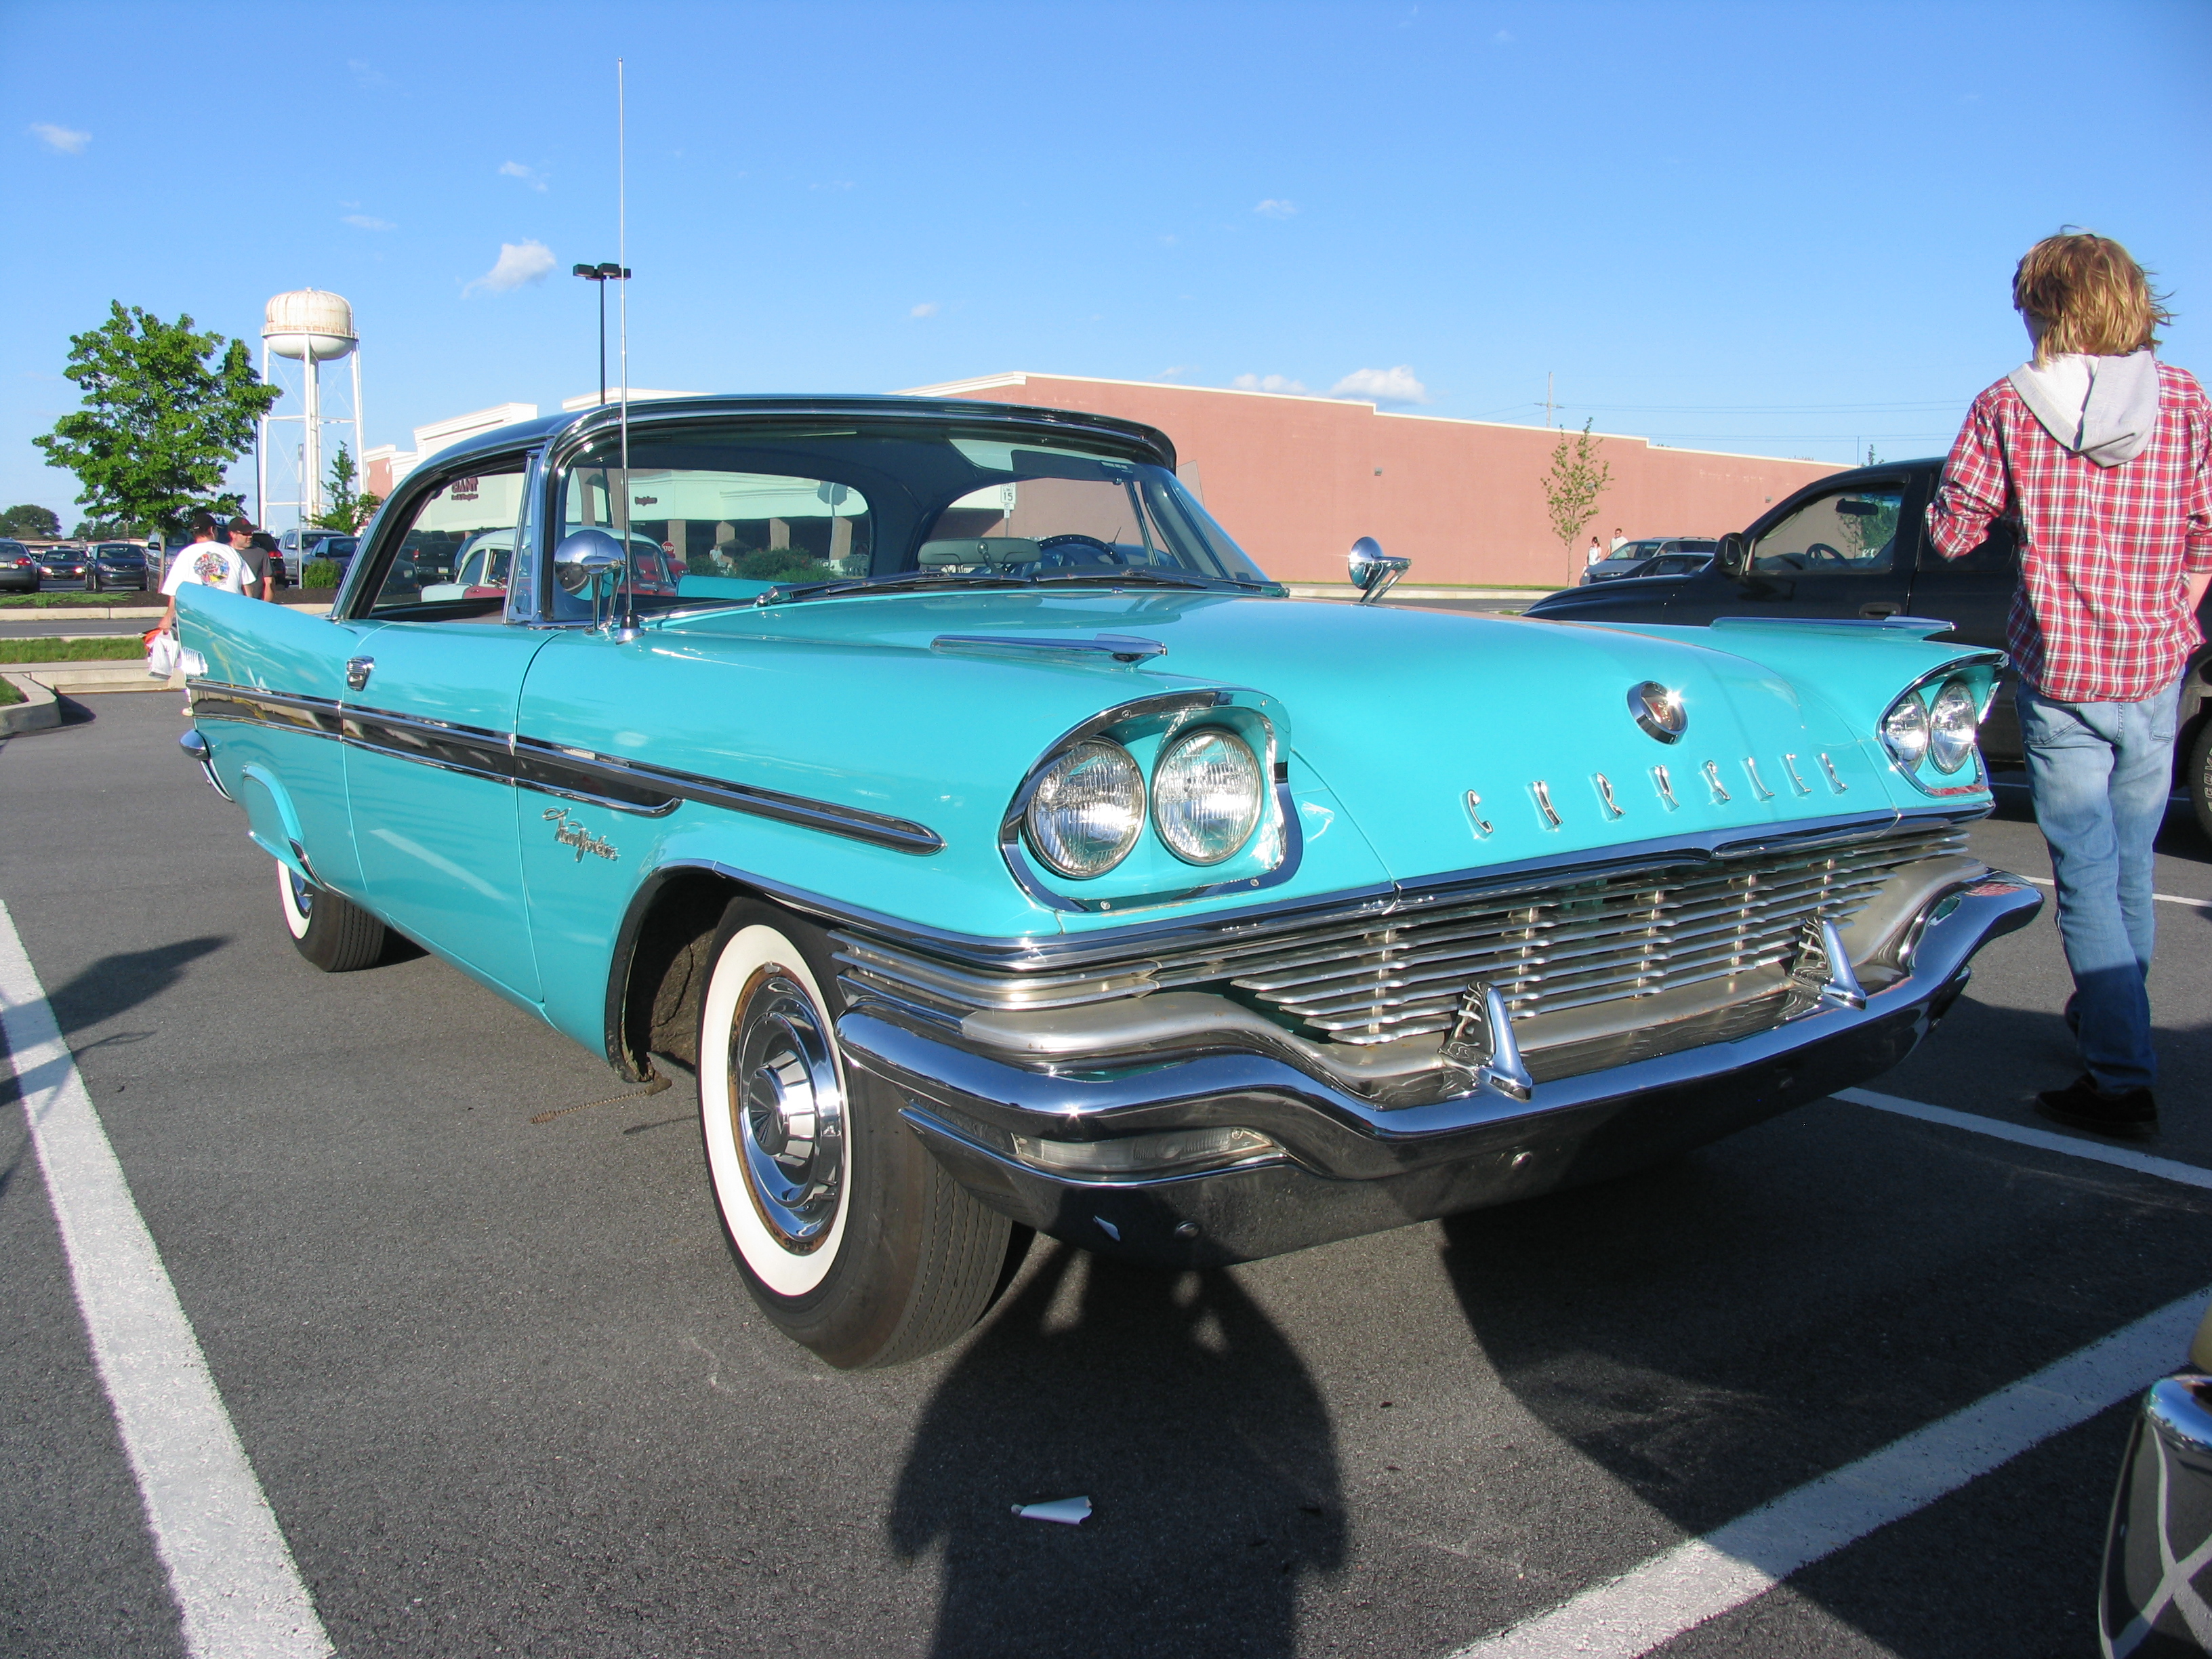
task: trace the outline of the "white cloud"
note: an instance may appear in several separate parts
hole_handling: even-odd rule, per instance
[[[376,88],[387,84],[386,77],[367,61],[356,58],[349,58],[348,67],[357,84],[365,88]]]
[[[1255,214],[1271,218],[1282,219],[1295,216],[1298,210],[1297,204],[1289,199],[1267,198],[1258,203],[1253,210]]]
[[[909,312],[910,318],[920,319],[936,315],[939,308],[936,302],[921,302],[912,307]]]
[[[498,260],[489,271],[465,286],[464,295],[480,288],[494,293],[507,293],[527,283],[540,281],[555,268],[556,261],[551,251],[542,242],[532,239],[520,244],[502,243]]]
[[[1235,389],[1290,395],[1304,395],[1310,390],[1297,380],[1277,374],[1259,375],[1246,374],[1236,377],[1231,383]]]
[[[1152,378],[1158,381],[1172,381],[1191,372],[1192,366],[1176,365],[1162,369]]]
[[[358,228],[371,231],[389,231],[397,228],[394,223],[364,214],[355,213],[343,216],[342,222]]]
[[[503,163],[498,170],[501,176],[514,178],[523,181],[534,190],[540,192],[545,191],[548,186],[544,175],[523,163],[510,161]]]
[[[1345,376],[1330,389],[1330,397],[1367,399],[1380,403],[1426,404],[1430,399],[1428,391],[1408,366],[1401,365],[1388,369],[1360,368]]]
[[[82,153],[91,139],[90,133],[68,129],[51,123],[34,123],[27,130],[50,149],[60,154],[75,155]]]
[[[1500,29],[1492,37],[1494,44],[1504,45],[1510,44],[1516,39],[1510,30]]]

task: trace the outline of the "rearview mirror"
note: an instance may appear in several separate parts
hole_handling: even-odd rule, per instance
[[[1720,537],[1714,561],[1716,569],[1723,574],[1733,578],[1741,576],[1748,568],[1748,551],[1743,534],[1738,532],[1729,532]]]
[[[1385,556],[1375,538],[1363,536],[1354,543],[1346,560],[1350,580],[1360,591],[1357,604],[1375,603],[1410,567],[1410,558]]]

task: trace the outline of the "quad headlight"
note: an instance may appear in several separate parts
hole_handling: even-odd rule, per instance
[[[1972,689],[1965,679],[1953,678],[1929,695],[1926,689],[1916,688],[1899,697],[1885,714],[1879,730],[1882,743],[1899,769],[1911,777],[1917,773],[1924,762],[1946,777],[1958,773],[1975,753],[1981,711]]]
[[[1929,745],[1929,730],[1927,709],[1917,692],[1909,692],[1891,707],[1881,721],[1881,734],[1883,744],[1899,767],[1908,773],[1916,770],[1926,757]]]
[[[1956,773],[1973,753],[1978,738],[1978,714],[1974,698],[1966,685],[1956,679],[1947,684],[1933,702],[1929,715],[1929,756],[1936,770],[1946,775]]]
[[[1250,747],[1233,732],[1215,726],[1188,732],[1164,749],[1155,767],[1152,793],[1152,818],[1162,841],[1178,859],[1206,866],[1226,860],[1246,845],[1261,820],[1266,794],[1261,766]]]
[[[1119,744],[1093,739],[1073,744],[1043,769],[1024,816],[1029,838],[1038,856],[1060,874],[1079,879],[1099,876],[1118,865],[1134,847],[1145,822],[1146,795],[1141,771],[1134,759]]]

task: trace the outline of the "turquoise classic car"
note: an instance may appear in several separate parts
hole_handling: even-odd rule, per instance
[[[777,1326],[841,1367],[898,1362],[951,1341],[989,1305],[1034,1231],[1172,1267],[1245,1260],[1616,1175],[1876,1075],[1911,1050],[1961,992],[1977,949],[2035,914],[2036,892],[1973,857],[1966,829],[1992,806],[1975,739],[2000,656],[1925,640],[1942,622],[1619,628],[1445,615],[1292,598],[1247,557],[1182,486],[1160,432],[1097,415],[920,399],[713,398],[513,426],[432,459],[393,492],[327,620],[193,586],[179,597],[196,726],[185,740],[272,859],[281,918],[307,960],[332,972],[370,966],[400,933],[599,1053],[627,1080],[696,1077],[709,1184],[740,1273]],[[1352,562],[1370,599],[1404,566],[1364,543]]]

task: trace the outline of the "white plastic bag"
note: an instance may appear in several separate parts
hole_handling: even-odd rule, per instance
[[[179,643],[175,635],[165,632],[156,635],[148,650],[147,666],[149,676],[166,681],[173,675],[179,665]]]

